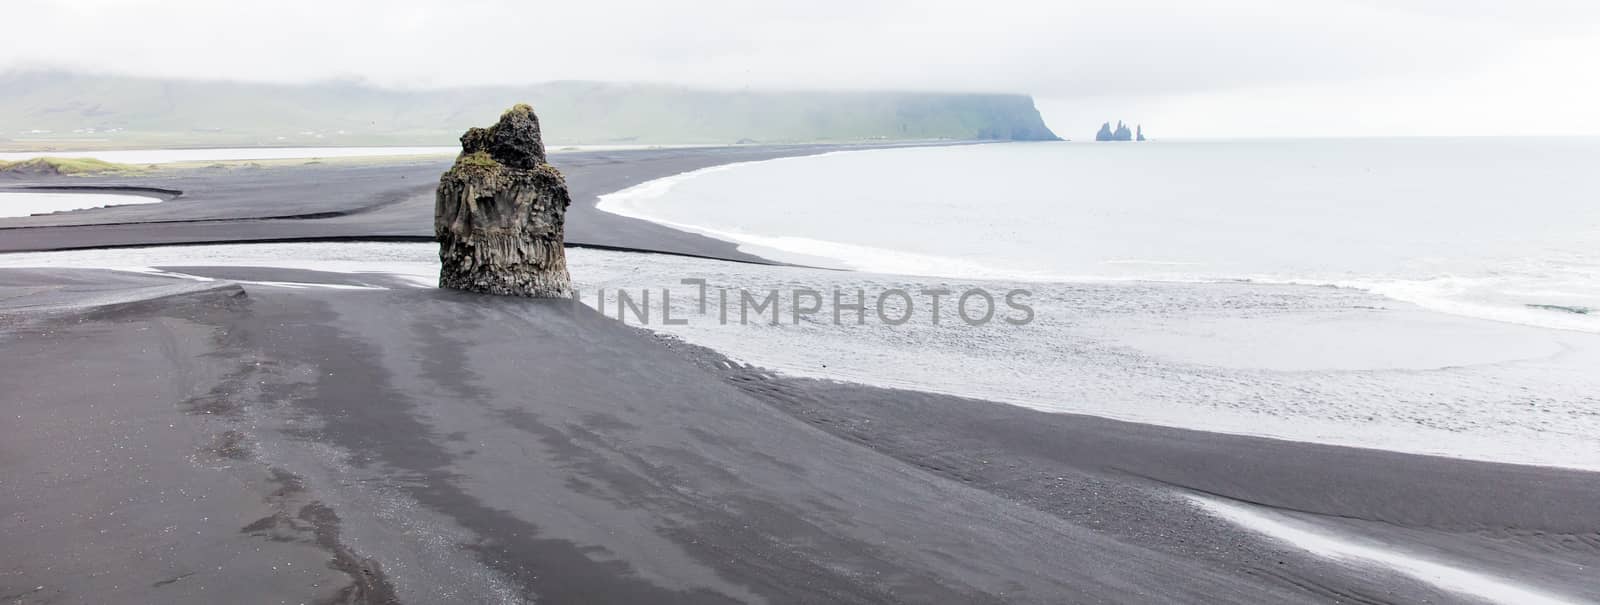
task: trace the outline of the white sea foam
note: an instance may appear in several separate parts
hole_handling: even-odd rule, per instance
[[[1289,519],[1275,517],[1248,507],[1205,497],[1191,496],[1190,500],[1212,514],[1250,530],[1266,535],[1319,556],[1378,567],[1405,575],[1447,591],[1459,594],[1469,598],[1510,605],[1575,605],[1583,601],[1570,599],[1510,580],[1449,563],[1431,560],[1390,548],[1364,543],[1332,534]]]
[[[431,244],[403,244],[376,242],[331,243],[275,243],[193,246],[163,246],[140,248],[98,249],[0,254],[0,267],[102,268],[199,280],[213,279],[159,268],[187,266],[226,267],[267,267],[359,275],[394,277],[419,287],[433,287],[437,282],[439,268],[436,247]],[[276,284],[340,288],[341,284],[319,284],[292,282],[278,282]]]
[[[231,282],[246,285],[253,285],[293,289],[371,290],[387,290],[387,287],[378,286],[316,282],[297,282],[289,281],[232,279]],[[216,282],[221,280],[210,277],[196,275],[180,272],[163,270],[150,267],[123,267],[117,270],[202,282]]]

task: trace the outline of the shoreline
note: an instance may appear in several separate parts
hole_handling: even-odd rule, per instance
[[[685,222],[647,211],[649,203],[670,195],[670,190],[683,182],[727,170],[791,159],[810,159],[865,150],[850,150],[723,164],[659,178],[599,196],[596,210],[722,241],[743,252],[771,259],[777,264],[793,264],[874,273],[945,279],[1001,280],[1044,284],[1057,283],[1155,283],[1202,284],[1241,283],[1342,288],[1365,292],[1450,315],[1548,329],[1600,334],[1600,325],[1591,320],[1593,306],[1536,299],[1509,302],[1490,299],[1460,299],[1439,291],[1436,281],[1452,282],[1457,276],[1449,274],[1434,277],[1381,275],[1355,277],[1314,272],[1274,274],[1264,272],[1196,273],[1189,275],[1120,275],[1089,272],[1079,274],[1044,271],[1015,271],[1003,268],[993,260],[978,262],[908,250],[779,231],[757,232]],[[1471,275],[1460,278],[1466,281],[1485,281],[1488,277]]]
[[[184,193],[178,190],[149,187],[107,185],[109,186],[85,185],[22,185],[18,186],[0,186],[0,192],[12,191],[63,192],[91,192],[122,193],[161,198],[166,201],[178,198]]]
[[[12,179],[15,185],[134,187],[181,191],[183,195],[159,204],[85,212],[0,219],[0,252],[207,242],[432,238],[433,186],[451,158],[348,165],[313,162],[266,167],[188,168],[149,174]],[[733,260],[762,261],[718,240],[595,211],[595,196],[666,175],[734,161],[812,154],[860,145],[798,145],[573,152],[552,156],[552,161],[571,181],[573,203],[569,210],[568,244],[639,249]]]
[[[48,216],[54,214],[158,203],[166,201],[166,197],[146,191],[63,189],[42,191],[26,189],[0,189],[0,217],[13,218],[36,216]]]
[[[1028,328],[1039,336],[1014,342],[1015,329],[963,336],[1028,352],[1012,362],[1016,371],[1046,372],[1053,366],[1061,376],[997,381],[955,370],[941,347],[924,348],[924,362],[943,369],[924,375],[894,363],[860,365],[880,353],[883,337],[948,339],[958,334],[901,325],[894,335],[869,326],[825,333],[791,332],[794,340],[716,322],[715,313],[696,315],[692,298],[676,297],[671,315],[689,323],[683,326],[648,325],[651,329],[719,350],[722,354],[799,379],[841,380],[875,388],[906,389],[1054,413],[1089,415],[1115,421],[1228,435],[1480,462],[1587,471],[1600,470],[1600,461],[1586,455],[1588,441],[1544,438],[1536,443],[1562,443],[1556,456],[1532,445],[1530,418],[1462,417],[1430,420],[1421,410],[1400,407],[1356,425],[1335,418],[1385,411],[1384,407],[1345,409],[1319,398],[1351,388],[1318,377],[1324,369],[1336,374],[1381,372],[1401,381],[1416,380],[1415,375],[1502,364],[1567,367],[1593,355],[1566,362],[1547,358],[1571,356],[1559,347],[1596,348],[1590,341],[1549,340],[1541,329],[1448,316],[1401,303],[1386,305],[1374,295],[1336,294],[1319,287],[1242,284],[1069,284],[1035,291],[1035,306],[1053,321],[1088,322],[1097,331],[1124,335],[1102,343],[1082,332],[1061,332],[1050,322]],[[18,266],[141,267],[187,274],[191,266],[216,279],[251,280],[256,275],[307,270],[344,285],[384,284],[374,278],[391,273],[428,287],[438,267],[430,244],[421,241],[393,247],[370,241],[319,245],[291,241],[287,245],[249,244],[218,247],[202,261],[189,257],[182,247],[151,247],[146,251],[25,255]],[[568,257],[585,305],[613,320],[636,326],[640,319],[616,314],[618,291],[661,290],[689,277],[761,288],[787,284],[818,288],[894,286],[882,276],[787,266],[741,265],[674,255],[641,258],[636,251],[601,251],[572,247]],[[1282,381],[1258,374],[1250,358],[1218,358],[1217,351],[1195,350],[1194,339],[1174,330],[1192,320],[1169,318],[1174,325],[1137,326],[1072,315],[1052,301],[1062,297],[1093,306],[1097,300],[1214,298],[1248,314],[1254,299],[1273,306],[1311,307],[1242,321],[1260,328],[1240,334],[1239,327],[1203,323],[1197,329],[1216,337],[1255,338],[1258,359],[1272,359],[1271,373],[1289,372]],[[1222,397],[1255,397],[1279,402],[1266,409],[1236,409],[1170,394],[1144,406],[1086,396],[1121,380],[1076,375],[1074,368],[1092,368],[1107,363],[1145,367],[1143,373],[1193,374],[1193,363],[1212,368],[1199,375],[1254,385]],[[1106,350],[1114,357],[1038,359],[1037,339],[1074,341],[1080,351]],[[1477,370],[1457,379],[1518,384],[1531,376]],[[1404,398],[1406,389],[1391,391],[1379,381],[1346,398]],[[1312,355],[1285,345],[1304,340],[1313,348],[1345,349],[1344,356]],[[1397,366],[1360,366],[1374,350],[1404,362]],[[1299,402],[1270,395],[1285,386],[1306,393]],[[1150,359],[1143,361],[1116,350],[1128,345]],[[1319,325],[1339,326],[1337,335],[1314,329]],[[1300,408],[1308,404],[1329,408],[1326,414]],[[1438,401],[1451,401],[1450,391],[1435,391]],[[1447,342],[1437,340],[1440,331],[1459,335]],[[996,282],[965,284],[991,288],[1008,287]],[[1281,336],[1260,339],[1261,329]],[[605,291],[604,304],[589,294]],[[1495,432],[1476,427],[1498,422]]]
[[[430,583],[470,585],[471,594],[693,602],[771,599],[1041,601],[1069,593],[1104,599],[1278,601],[1460,599],[1461,594],[1388,571],[1361,570],[1271,540],[1199,510],[1184,494],[1209,494],[1335,533],[1373,538],[1510,579],[1586,598],[1600,598],[1571,564],[1600,565],[1600,542],[1589,544],[1600,486],[1592,472],[1483,462],[1187,430],[931,393],[780,376],[713,351],[595,315],[533,303],[434,290],[303,290],[245,284],[236,295],[224,288],[88,311],[73,320],[0,321],[0,334],[27,353],[0,378],[29,418],[12,431],[98,426],[75,390],[86,383],[136,404],[155,429],[170,421],[240,483],[196,487],[224,502],[256,502],[270,520],[304,518],[309,522],[206,528],[206,535],[242,553],[272,535],[293,537],[272,547],[315,571],[333,571],[373,598],[394,594],[426,602]],[[148,600],[207,602],[194,586],[250,586],[249,566],[211,573],[205,565],[218,553],[175,542],[171,565],[117,571]],[[40,295],[72,299],[103,290],[171,283],[162,277],[0,269],[0,308]],[[33,562],[74,538],[75,522],[64,519],[25,548],[4,554],[30,584],[61,586]],[[22,443],[14,467],[69,473],[95,468],[93,458],[51,459],[50,441],[18,432],[0,443]],[[351,279],[307,270],[207,268],[196,258],[195,274],[286,282]],[[621,235],[722,260],[721,248],[637,227]],[[407,194],[353,213],[368,237],[421,237],[376,233],[374,214],[414,210],[419,197]],[[124,372],[184,379],[135,381],[149,396],[132,398],[96,380]],[[917,540],[933,531],[948,537],[955,561],[923,556]],[[18,471],[13,496],[64,489]],[[162,470],[171,456],[140,461],[163,481],[189,481]],[[121,436],[150,454],[162,431]],[[107,482],[93,488],[136,497],[146,487]],[[444,543],[414,551],[417,526]],[[13,501],[5,508],[48,519],[53,512]],[[307,581],[281,577],[275,590],[297,595]],[[56,224],[0,232],[98,230]],[[593,196],[575,193],[573,209],[595,212]],[[159,223],[120,224],[130,238]],[[123,353],[156,349],[126,368]],[[95,429],[109,443],[119,438],[114,424]],[[381,509],[412,511],[395,518],[371,513]],[[176,224],[196,238],[195,218]],[[110,565],[93,555],[72,565]],[[120,511],[155,520],[162,511]],[[252,219],[213,217],[220,225]],[[1574,536],[1588,548],[1565,547]]]
[[[1578,463],[1471,453],[1456,446],[1416,448],[1377,444],[1325,437],[1311,438],[1284,434],[1278,431],[1238,427],[1224,422],[1222,426],[1197,426],[1193,422],[1173,420],[1165,414],[1152,415],[1135,411],[1090,411],[1063,409],[1036,396],[1021,397],[1013,393],[974,392],[970,389],[946,389],[933,384],[904,383],[900,381],[862,380],[857,376],[857,381],[883,388],[914,388],[961,397],[977,397],[1002,405],[1014,405],[1060,413],[1085,413],[1116,420],[1198,430],[1238,436],[1254,436],[1308,443],[1325,444],[1429,456],[1441,456],[1460,460],[1533,465],[1553,468],[1595,470],[1591,463]],[[650,187],[662,180],[673,180],[700,172],[772,159],[751,159],[738,153],[732,158],[714,157],[729,150],[697,149],[694,155],[709,156],[694,162],[712,165],[652,179],[634,173],[613,186],[624,186],[616,191],[576,195],[571,212],[589,217],[609,217],[610,221],[631,220],[651,227],[625,236],[638,239],[642,233],[643,245],[593,244],[569,239],[568,248],[640,253],[657,253],[688,259],[720,260],[760,265],[799,266],[739,252],[737,242],[713,240],[722,246],[685,251],[662,243],[672,236],[702,237],[678,231],[673,224],[663,224],[616,214],[600,209],[606,199],[634,188]],[[271,216],[255,213],[249,223],[284,222],[299,230],[295,234],[284,237],[250,237],[245,242],[257,244],[334,242],[432,242],[432,235],[326,235],[306,233],[306,225],[324,225],[332,221],[348,219],[372,233],[373,216],[401,209],[407,214],[418,214],[421,199],[414,195],[386,194],[384,200],[316,214]],[[12,234],[36,230],[70,231],[86,228],[109,228],[130,231],[158,227],[188,229],[213,223],[229,227],[241,223],[241,218],[185,218],[114,223],[95,220],[67,229],[60,225],[13,225],[0,219],[0,233]],[[237,240],[184,238],[176,241],[149,241],[107,244],[95,242],[56,243],[37,249],[11,248],[12,252],[108,249],[133,249],[180,245],[227,245],[241,243]],[[1125,279],[1090,279],[1050,283],[1070,284],[1161,285],[1221,285],[1237,283],[1258,284],[1264,287],[1315,287],[1311,284],[1249,280],[1183,281],[1129,278]],[[860,150],[807,147],[802,149],[769,150],[763,154],[777,153],[776,158],[809,156]],[[1415,303],[1368,289],[1336,286],[1410,305]],[[854,378],[801,372],[795,375],[850,380]],[[1487,362],[1492,360],[1471,361],[1445,363],[1440,367]],[[599,226],[589,225],[595,232],[615,225],[602,220]],[[596,159],[613,166],[616,157],[607,156]],[[127,185],[87,185],[92,188],[131,187]],[[1472,321],[1504,321],[1465,315]],[[148,190],[183,193],[177,190],[144,187]],[[585,223],[574,221],[574,230],[582,231]],[[681,158],[668,157],[672,164],[684,164]],[[645,161],[652,163],[653,159],[647,151]],[[1422,307],[1425,313],[1442,313]],[[221,177],[236,176],[232,173],[221,173]],[[87,213],[86,219],[94,219],[94,213]],[[1448,318],[1462,315],[1443,313]],[[1524,326],[1514,321],[1506,325]],[[1543,326],[1525,329],[1551,329]],[[290,177],[299,171],[289,170]],[[842,269],[826,269],[832,271],[849,271]],[[205,176],[218,177],[217,172]]]

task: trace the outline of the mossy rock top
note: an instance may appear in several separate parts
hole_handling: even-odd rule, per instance
[[[481,152],[487,154],[494,162],[507,167],[521,169],[532,169],[547,161],[538,118],[528,104],[517,104],[502,114],[499,121],[489,128],[471,128],[461,137],[462,149],[461,162]]]

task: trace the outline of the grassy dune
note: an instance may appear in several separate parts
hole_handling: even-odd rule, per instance
[[[81,175],[115,173],[127,173],[143,171],[141,167],[124,164],[118,164],[90,158],[68,158],[42,157],[12,162],[0,161],[0,174],[25,175],[29,176],[42,175]]]

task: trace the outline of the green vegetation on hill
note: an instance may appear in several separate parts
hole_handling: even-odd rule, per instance
[[[117,172],[134,172],[141,169],[129,165],[113,163],[91,158],[67,158],[41,157],[26,160],[10,162],[0,160],[0,175],[23,175],[27,176],[46,175],[81,175]]]
[[[452,145],[461,132],[519,101],[534,105],[552,144],[781,143],[787,142],[931,139],[1055,140],[1027,95],[866,92],[750,91],[700,90],[666,85],[559,82],[520,87],[483,87],[408,91],[345,83],[285,85],[94,76],[53,72],[28,72],[0,75],[0,144],[12,148],[79,142],[78,146],[126,146],[134,142],[163,145]]]

